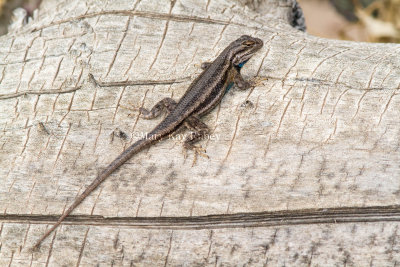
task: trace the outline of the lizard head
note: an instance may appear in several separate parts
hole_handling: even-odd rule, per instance
[[[242,67],[244,63],[246,63],[253,55],[255,53],[263,46],[263,42],[261,39],[253,37],[246,35],[244,35],[239,38],[231,43],[229,47],[230,47],[230,50],[229,57],[233,65],[240,67]]]

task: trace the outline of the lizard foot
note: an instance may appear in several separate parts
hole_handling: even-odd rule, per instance
[[[129,106],[121,105],[119,105],[120,108],[128,110],[135,113],[138,112],[139,112],[139,115],[141,115],[141,107],[137,107],[137,106],[128,101]],[[130,113],[129,112],[128,117],[134,116]]]
[[[268,79],[264,77],[255,77],[251,79],[250,78],[249,84],[250,82],[250,87],[264,86],[263,80],[264,81]]]
[[[204,158],[210,159],[206,153],[206,149],[200,146],[189,145],[185,145],[184,148],[183,155],[184,153],[184,159],[188,158],[187,157],[187,150],[191,149],[190,150],[194,151],[194,159],[193,157],[192,167],[194,166],[197,161],[197,157],[198,155]]]

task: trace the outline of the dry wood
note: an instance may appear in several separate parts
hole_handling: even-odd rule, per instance
[[[315,265],[394,266],[400,262],[400,238],[398,233],[400,184],[400,68],[399,45],[357,43],[316,38],[289,26],[292,3],[284,1],[255,1],[246,6],[237,1],[212,0],[144,1],[45,0],[30,23],[0,38],[0,215],[0,266],[182,266],[240,266],[244,265],[297,266]],[[100,170],[129,145],[154,127],[158,122],[138,119],[137,107],[148,107],[164,97],[179,98],[199,71],[200,62],[212,60],[229,43],[244,33],[264,39],[265,46],[243,69],[244,76],[249,79],[255,76],[266,78],[263,85],[248,91],[231,90],[218,108],[204,119],[213,131],[211,137],[202,143],[211,159],[201,159],[191,168],[192,158],[183,158],[180,139],[185,132],[179,133],[174,140],[166,140],[137,155],[105,181],[43,245],[40,251],[32,253],[29,249]],[[90,78],[90,74],[101,83],[113,82],[112,86],[104,87]],[[129,86],[121,86],[120,81],[132,81]]]

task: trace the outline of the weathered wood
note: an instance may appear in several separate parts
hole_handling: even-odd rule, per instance
[[[292,3],[282,1],[264,1],[251,7],[232,1],[90,1],[44,1],[34,20],[27,25],[0,38],[0,266],[92,266],[205,265],[216,266],[249,265],[337,265],[372,266],[395,265],[400,261],[398,232],[400,179],[400,112],[399,105],[400,69],[399,46],[394,44],[371,44],[320,39],[294,29],[288,24]],[[184,159],[179,139],[185,132],[179,133],[175,139],[162,142],[136,156],[116,172],[76,209],[73,216],[46,241],[39,252],[32,253],[29,249],[80,191],[95,178],[97,173],[130,144],[158,123],[138,119],[135,107],[150,106],[166,95],[178,99],[199,71],[199,63],[211,60],[230,42],[243,33],[263,38],[266,46],[242,69],[245,77],[265,77],[264,85],[248,91],[232,90],[217,109],[204,119],[213,131],[210,139],[203,142],[211,159],[200,158],[193,168],[191,158]],[[134,81],[134,85],[101,87],[89,78],[89,73],[102,82]]]

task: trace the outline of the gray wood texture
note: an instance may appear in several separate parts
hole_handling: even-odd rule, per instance
[[[44,0],[32,21],[0,38],[0,266],[371,266],[395,266],[400,264],[400,238],[398,229],[400,217],[400,96],[400,46],[396,44],[372,44],[321,39],[294,29],[288,24],[292,2],[268,0],[251,2],[219,0],[164,0],[108,1],[80,0],[58,1]],[[61,227],[45,241],[37,253],[29,249],[81,191],[95,178],[96,174],[128,146],[154,127],[159,120],[147,121],[138,118],[137,107],[150,107],[164,97],[179,98],[199,72],[201,62],[213,60],[229,42],[243,34],[259,37],[265,41],[263,49],[246,64],[242,72],[247,79],[257,76],[264,78],[263,85],[247,91],[231,90],[218,108],[203,119],[212,129],[210,137],[202,142],[210,159],[200,158],[192,168],[192,154],[185,160],[182,153],[181,141],[184,131],[140,153],[119,169],[82,203]],[[90,73],[100,82],[132,81],[132,85],[101,87],[88,77]]]

